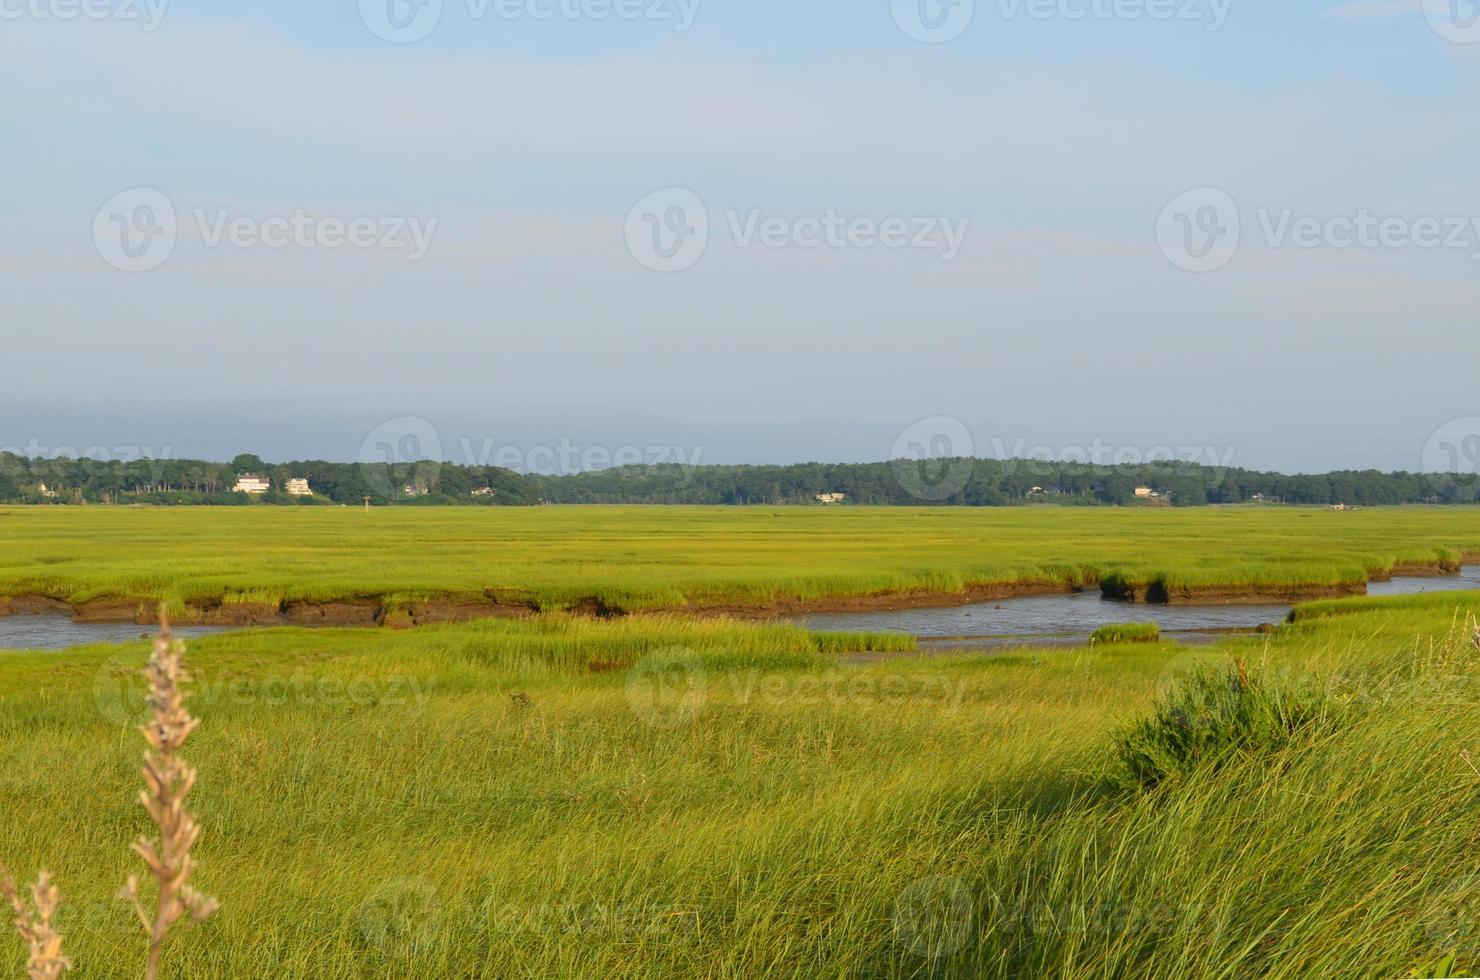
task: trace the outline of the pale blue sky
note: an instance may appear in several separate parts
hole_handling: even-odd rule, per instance
[[[1244,467],[1418,469],[1431,432],[1475,414],[1480,224],[1452,248],[1271,245],[1260,214],[1465,222],[1480,217],[1475,119],[1480,44],[1454,43],[1430,26],[1440,2],[1231,2],[1217,31],[1212,0],[1174,0],[1196,19],[1066,18],[1116,0],[979,0],[966,32],[944,44],[921,44],[899,27],[890,0],[699,2],[688,31],[668,20],[529,17],[554,0],[508,0],[521,17],[472,16],[479,0],[446,0],[437,27],[416,43],[388,44],[368,28],[358,0],[170,3],[151,32],[147,0],[91,0],[111,17],[56,20],[70,0],[0,0],[1,257],[3,269],[0,447],[149,447],[179,455],[355,458],[370,430],[401,415],[427,419],[457,462],[463,445],[684,446],[710,462],[886,459],[901,432],[925,417],[960,419],[981,456],[1003,447],[1216,447]],[[742,247],[728,227],[727,212],[783,218],[946,219],[968,229],[953,259],[929,249]],[[400,248],[244,247],[202,238],[214,215],[262,220],[293,216],[436,222],[424,258]],[[631,253],[623,230],[638,199],[669,186],[697,192],[712,223],[707,250],[692,268],[655,273]],[[1228,193],[1243,223],[1238,254],[1212,273],[1187,273],[1164,255],[1157,222],[1173,197],[1204,186]],[[167,261],[147,271],[121,272],[100,251],[93,224],[104,201],[139,187],[162,191],[177,213],[179,238]]]

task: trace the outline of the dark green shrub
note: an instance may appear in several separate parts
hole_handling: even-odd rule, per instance
[[[1232,759],[1277,752],[1298,739],[1331,726],[1338,708],[1317,678],[1278,677],[1266,668],[1251,673],[1243,662],[1231,664],[1202,667],[1177,679],[1169,692],[1158,699],[1152,714],[1128,726],[1116,735],[1117,756],[1124,778],[1133,785],[1149,788],[1169,779],[1179,779],[1200,768],[1221,766]]]

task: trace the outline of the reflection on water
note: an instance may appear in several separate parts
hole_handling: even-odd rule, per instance
[[[108,623],[78,623],[63,614],[0,616],[0,649],[17,650],[59,650],[81,645],[126,642],[151,636],[158,628],[130,624]],[[225,627],[179,626],[171,630],[181,637],[188,638],[226,631]]]
[[[1131,622],[1158,622],[1164,632],[1209,631],[1252,628],[1281,622],[1292,608],[1287,604],[1231,606],[1221,605],[1134,605],[1103,600],[1098,590],[1087,590],[1080,593],[1019,598],[947,608],[808,615],[793,620],[812,629],[857,632],[873,631],[906,633],[925,638],[1020,637],[1082,639],[1102,626]],[[1467,566],[1461,576],[1437,578],[1398,578],[1386,583],[1370,583],[1370,595],[1396,595],[1480,588],[1480,566]]]
[[[797,621],[813,629],[855,632],[886,631],[912,634],[924,638],[1013,636],[1083,638],[1102,626],[1130,622],[1158,622],[1164,631],[1251,628],[1282,621],[1290,607],[1283,605],[1229,606],[1171,606],[1135,605],[1104,600],[1097,589],[1071,594],[1027,597],[950,608],[883,611],[808,616]]]

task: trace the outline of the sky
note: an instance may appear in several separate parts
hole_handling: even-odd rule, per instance
[[[0,331],[0,448],[50,455],[375,459],[389,445],[464,463],[499,461],[538,471],[552,454],[580,469],[614,458],[715,463],[883,460],[922,446],[953,454],[1128,461],[1165,454],[1265,470],[1480,467],[1480,186],[1477,181],[1480,9],[1463,0],[728,0],[0,0]]]

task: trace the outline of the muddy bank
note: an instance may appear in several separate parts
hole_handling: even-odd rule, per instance
[[[481,600],[468,598],[456,599],[447,598],[413,601],[403,608],[379,611],[376,623],[392,628],[407,628],[442,623],[454,623],[493,618],[508,619],[528,618],[537,614],[537,610],[527,603],[508,603],[495,600]]]
[[[619,606],[611,603],[598,596],[590,596],[581,599],[570,605],[567,611],[574,615],[600,619],[608,619],[617,618],[627,615],[626,611]]]
[[[694,604],[668,611],[682,611],[701,616],[731,616],[739,618],[767,618],[815,613],[836,613],[945,608],[1002,600],[1035,596],[1071,594],[1080,590],[1064,582],[1020,582],[1000,585],[970,587],[964,591],[948,593],[920,591],[806,599],[782,597],[763,602]]]
[[[370,626],[408,627],[491,618],[526,618],[556,609],[526,599],[512,599],[491,594],[486,598],[468,597],[429,598],[391,607],[376,597],[361,597],[322,602],[290,601],[279,604],[194,601],[172,615],[172,621],[182,625],[229,626]],[[785,598],[749,603],[708,603],[644,610],[650,612],[680,612],[703,616],[733,616],[743,618],[762,618],[811,612],[842,612],[942,608],[1032,596],[1067,594],[1079,591],[1065,583],[1029,582],[973,587],[958,593],[910,592],[811,599]],[[0,598],[0,616],[49,613],[65,613],[80,622],[149,625],[157,622],[157,599],[104,597],[77,604],[45,596],[24,596],[11,599]],[[630,614],[625,609],[598,596],[588,596],[563,607],[570,614],[600,619],[620,618]]]
[[[1369,574],[1370,581],[1385,582],[1397,577],[1449,577],[1461,575],[1465,563],[1457,560],[1442,559],[1433,562],[1411,563],[1399,563],[1394,565],[1391,571],[1374,571]]]
[[[19,615],[37,615],[51,613],[60,613],[71,614],[74,610],[68,603],[43,596],[27,595],[8,599],[0,597],[0,616]]]
[[[374,597],[321,602],[289,601],[280,604],[200,602],[190,604],[172,614],[174,624],[228,627],[263,626],[345,627],[366,626],[408,627],[491,618],[523,618],[535,615],[538,610],[526,603],[508,603],[491,599],[449,598],[414,601],[402,607],[390,608]],[[0,596],[0,616],[54,614],[65,614],[78,623],[151,625],[158,622],[157,600],[115,597],[103,597],[75,604],[47,596],[22,596],[8,599]]]

